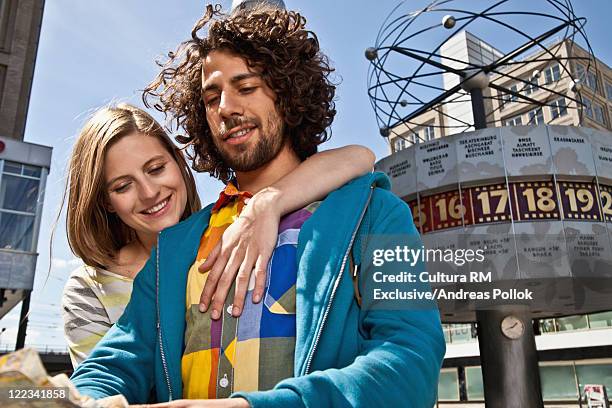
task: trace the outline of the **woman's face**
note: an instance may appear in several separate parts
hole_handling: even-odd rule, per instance
[[[127,225],[135,230],[141,241],[152,239],[162,230],[179,222],[187,203],[186,185],[176,161],[157,138],[139,133],[134,133],[123,137],[108,149],[104,163],[105,187],[109,198],[108,209],[113,212]]]

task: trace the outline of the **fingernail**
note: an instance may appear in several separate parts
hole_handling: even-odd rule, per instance
[[[200,303],[198,308],[201,313],[207,312],[206,311],[206,305],[202,303]]]
[[[214,320],[218,319],[220,316],[219,311],[215,310],[212,310],[211,314],[211,318]]]
[[[237,306],[233,306],[232,313],[233,316],[235,317],[239,316],[240,312],[240,308]]]
[[[257,293],[253,295],[253,301],[254,303],[258,303],[261,299],[261,295],[258,293]]]

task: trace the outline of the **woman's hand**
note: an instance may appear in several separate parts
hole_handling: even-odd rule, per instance
[[[210,270],[200,300],[199,310],[204,313],[210,305],[212,319],[219,319],[223,310],[224,302],[235,278],[236,283],[233,304],[232,315],[236,317],[241,314],[252,274],[254,275],[253,302],[258,303],[263,296],[267,274],[267,266],[277,242],[278,229],[281,213],[278,205],[280,192],[273,188],[265,188],[248,200],[239,217],[226,229],[221,238],[206,260],[199,268],[200,273]]]

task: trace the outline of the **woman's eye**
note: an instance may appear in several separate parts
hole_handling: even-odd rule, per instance
[[[127,183],[122,185],[121,185],[113,189],[112,191],[116,193],[120,193],[124,192],[128,190],[131,183]]]
[[[158,174],[162,172],[164,170],[165,166],[166,165],[160,165],[162,166],[158,166],[151,169],[149,171],[150,174]]]

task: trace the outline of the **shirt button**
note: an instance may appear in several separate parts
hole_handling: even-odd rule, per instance
[[[233,305],[229,305],[226,310],[228,314],[232,315]]]
[[[226,388],[229,384],[229,381],[227,377],[227,374],[225,374],[223,378],[220,379],[219,384],[222,388]]]

